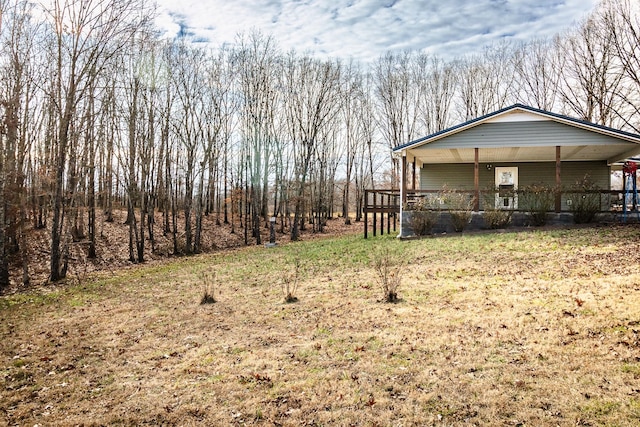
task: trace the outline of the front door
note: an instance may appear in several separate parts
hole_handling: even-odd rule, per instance
[[[498,191],[496,194],[496,209],[517,209],[517,205],[518,173],[518,167],[495,167],[495,186]]]

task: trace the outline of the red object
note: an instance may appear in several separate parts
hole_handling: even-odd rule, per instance
[[[626,174],[635,174],[638,168],[638,167],[637,163],[633,162],[625,162],[623,166],[623,172]]]

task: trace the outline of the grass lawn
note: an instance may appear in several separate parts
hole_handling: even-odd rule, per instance
[[[0,423],[11,425],[364,425],[369,426],[416,425],[607,425],[634,426],[640,424],[640,227],[626,226],[450,236],[403,242],[388,236],[364,240],[360,235],[288,244],[269,249],[258,247],[179,259],[159,265],[142,266],[91,278],[47,292],[0,297]],[[372,261],[384,250],[403,264],[398,304],[385,303]],[[283,279],[293,285],[298,279],[297,302],[284,303]],[[200,305],[206,287],[217,302]]]

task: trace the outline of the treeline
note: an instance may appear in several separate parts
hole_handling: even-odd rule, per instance
[[[96,257],[96,224],[112,220],[115,207],[127,208],[130,262],[144,262],[145,245],[153,246],[157,232],[172,237],[174,254],[200,252],[203,216],[214,215],[218,223],[241,227],[247,243],[259,243],[270,216],[278,217],[278,227],[296,240],[305,223],[320,232],[337,205],[346,221],[360,219],[364,190],[381,182],[384,162],[390,165],[388,185],[397,183],[398,162],[388,156],[392,147],[517,102],[640,133],[640,25],[637,7],[628,0],[604,1],[587,20],[551,40],[539,40],[523,45],[503,44],[491,46],[477,54],[449,60],[414,52],[387,53],[370,65],[335,59],[320,59],[296,52],[282,52],[273,39],[258,32],[240,36],[232,47],[206,48],[184,36],[174,40],[161,40],[152,24],[153,12],[140,0],[71,0],[44,7],[26,1],[0,0],[0,287],[8,285],[10,261],[22,267],[22,282],[29,282],[29,228],[50,229],[50,281],[66,277],[71,243],[80,240],[87,241],[87,258]],[[155,223],[156,212],[162,212],[162,223]]]

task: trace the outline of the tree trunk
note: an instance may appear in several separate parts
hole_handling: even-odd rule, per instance
[[[195,226],[194,247],[194,253],[200,253],[201,249],[200,247],[201,241],[202,224],[203,212],[203,203],[204,181],[204,169],[201,174],[201,178],[199,182],[198,194],[196,200],[196,222]]]
[[[10,282],[8,259],[9,254],[7,249],[6,234],[6,216],[5,211],[6,207],[5,194],[5,187],[7,182],[4,164],[4,156],[3,135],[0,133],[0,213],[0,289],[9,286]]]
[[[61,280],[66,277],[66,266],[62,264],[63,260],[63,252],[60,246],[61,242],[64,217],[64,178],[70,122],[72,117],[72,109],[71,100],[75,96],[68,96],[65,112],[62,116],[61,122],[59,128],[56,160],[54,166],[56,172],[54,184],[53,207],[53,214],[51,236],[50,273],[49,279],[53,282]]]
[[[88,170],[88,191],[87,193],[88,221],[89,247],[87,257],[91,259],[96,258],[95,231],[96,227],[95,222],[96,215],[95,214],[96,207],[95,192],[95,155],[96,157],[94,138],[93,127],[89,124],[87,125],[88,155],[89,159]],[[93,97],[91,97],[89,102],[90,104],[89,108],[88,121],[92,120],[94,116]]]

